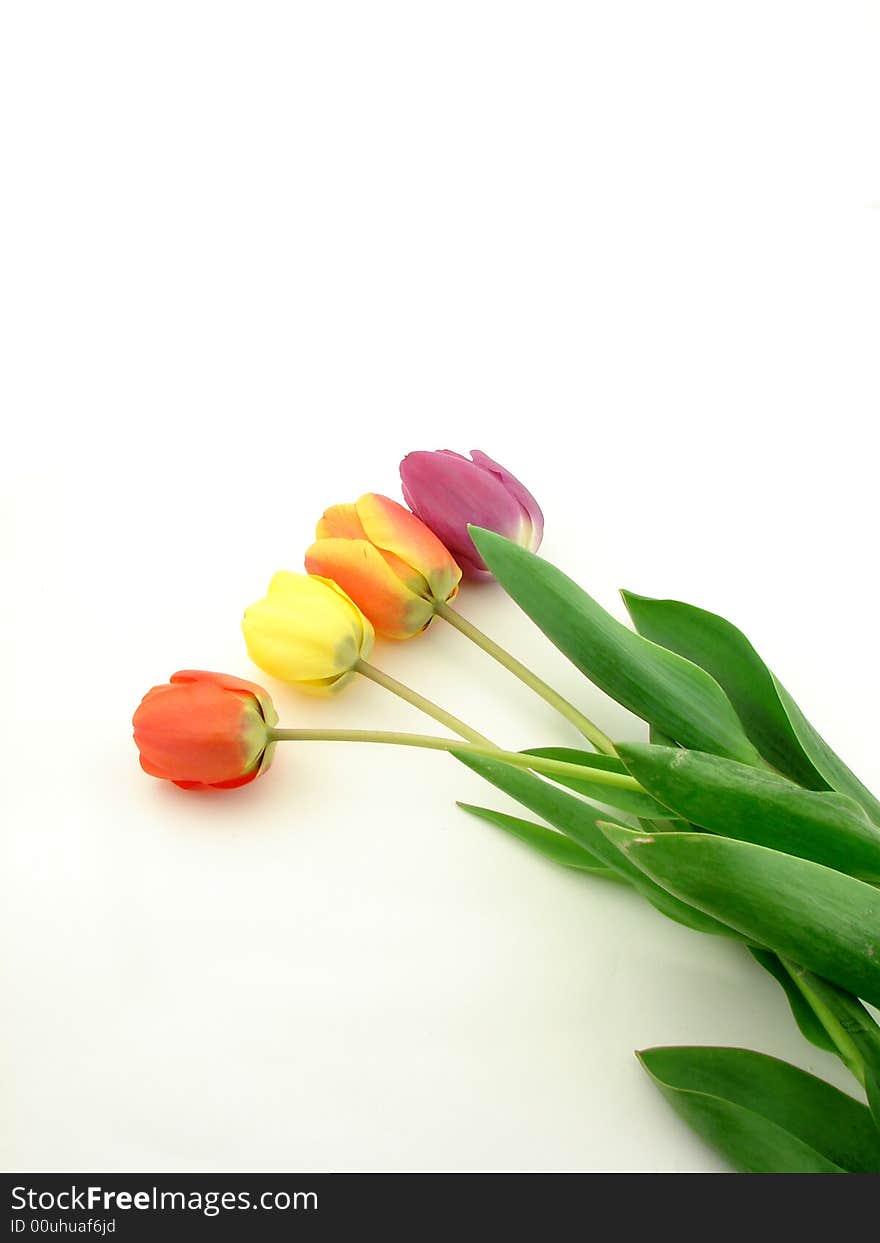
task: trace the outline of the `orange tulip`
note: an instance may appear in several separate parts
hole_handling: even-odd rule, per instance
[[[415,516],[395,501],[377,494],[365,494],[354,504],[341,504],[326,510],[316,529],[317,541],[306,551],[306,571],[335,581],[358,606],[379,635],[404,640],[425,629],[433,618],[435,603],[451,600],[457,593],[462,571],[440,540]]]
[[[144,697],[133,717],[135,743],[139,749],[141,766],[151,776],[168,780],[185,789],[230,789],[249,783],[269,767],[274,747],[271,740],[271,729],[279,719],[268,693],[254,683],[223,674],[189,670],[175,673],[167,684],[153,687]]]

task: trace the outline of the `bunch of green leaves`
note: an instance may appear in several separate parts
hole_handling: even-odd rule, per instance
[[[543,824],[468,804],[461,805],[563,866],[628,883],[666,916],[695,930],[734,938],[781,984],[803,1036],[840,1057],[864,1092],[865,1104],[793,1066],[745,1049],[658,1048],[639,1054],[644,1068],[682,1117],[742,1171],[855,1172],[880,1170],[880,1030],[868,1007],[880,1004],[880,803],[818,734],[745,636],[726,619],[687,604],[623,593],[635,631],[620,623],[555,566],[493,532],[471,529],[479,552],[507,593],[588,679],[650,725],[650,743],[618,745],[613,757],[567,748],[542,748],[529,753],[580,763],[585,776],[556,783],[495,760],[459,755],[465,764],[542,819]],[[617,791],[591,777],[597,768],[631,774],[642,790]]]

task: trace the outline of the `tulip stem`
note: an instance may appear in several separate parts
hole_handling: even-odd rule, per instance
[[[494,750],[494,743],[433,702],[381,670],[361,659],[355,666],[356,671],[425,713],[455,733],[471,742]]]
[[[837,999],[841,995],[835,987],[780,955],[781,962],[836,1047],[841,1059],[863,1088],[866,1081],[866,1068],[857,1043],[853,1037],[872,1020],[858,1000],[845,997],[845,1005],[850,1010],[853,1005],[862,1012],[857,1023],[853,1023],[851,1013],[843,1012]]]
[[[483,757],[550,776],[584,778],[585,771],[589,772],[590,781],[637,792],[644,792],[643,787],[632,777],[627,774],[591,768],[587,770],[581,765],[519,752],[510,752],[498,749],[490,744],[463,743],[454,739],[400,732],[356,730],[318,730],[273,728],[269,731],[271,741],[319,741],[352,742],[398,745]]]
[[[435,612],[527,685],[572,724],[598,751],[608,755],[616,754],[613,742],[608,736],[574,706],[512,655],[445,602],[434,601]]]

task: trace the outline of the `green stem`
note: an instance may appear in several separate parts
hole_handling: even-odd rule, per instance
[[[586,771],[582,765],[516,752],[504,751],[489,744],[463,743],[454,739],[389,731],[288,729],[275,727],[269,731],[271,741],[326,741],[401,745],[465,755],[480,756],[546,775],[583,778]],[[618,788],[644,792],[639,783],[629,775],[597,769],[588,769],[590,780]]]
[[[435,600],[434,607],[436,613],[512,673],[569,721],[598,751],[608,755],[616,754],[612,740],[574,706],[512,655],[445,602]]]
[[[780,955],[780,960],[785,968],[828,1034],[838,1051],[841,1059],[863,1088],[865,1086],[866,1078],[865,1065],[856,1043],[843,1024],[819,986],[821,982],[808,971]]]
[[[425,713],[453,732],[473,743],[494,749],[494,743],[433,702],[364,660],[359,660],[355,667],[359,673]]]

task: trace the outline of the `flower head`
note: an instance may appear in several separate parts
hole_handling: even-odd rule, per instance
[[[513,475],[482,452],[472,450],[470,459],[448,450],[420,451],[408,454],[399,465],[404,497],[412,511],[428,526],[456,558],[466,576],[485,579],[492,576],[473,544],[467,528],[469,524],[492,530],[534,551],[539,547],[543,532],[543,515],[534,497]]]
[[[434,602],[451,600],[457,592],[462,571],[442,543],[425,524],[397,502],[377,494],[365,494],[354,504],[335,505],[326,511],[317,526],[315,543],[307,550],[305,562],[307,571],[334,580],[360,608],[378,633],[396,639],[406,639],[423,630],[434,617]]]
[[[224,674],[190,670],[175,673],[168,683],[153,687],[144,697],[133,717],[134,735],[143,771],[188,789],[233,788],[249,783],[268,768],[272,757],[271,729],[279,719],[267,691],[253,683]]]
[[[351,676],[360,660],[370,653],[374,639],[373,628],[357,606],[337,584],[323,577],[279,571],[272,579],[265,598],[247,609],[241,624],[250,658],[266,672],[284,681],[295,683],[316,691],[339,689]]]

